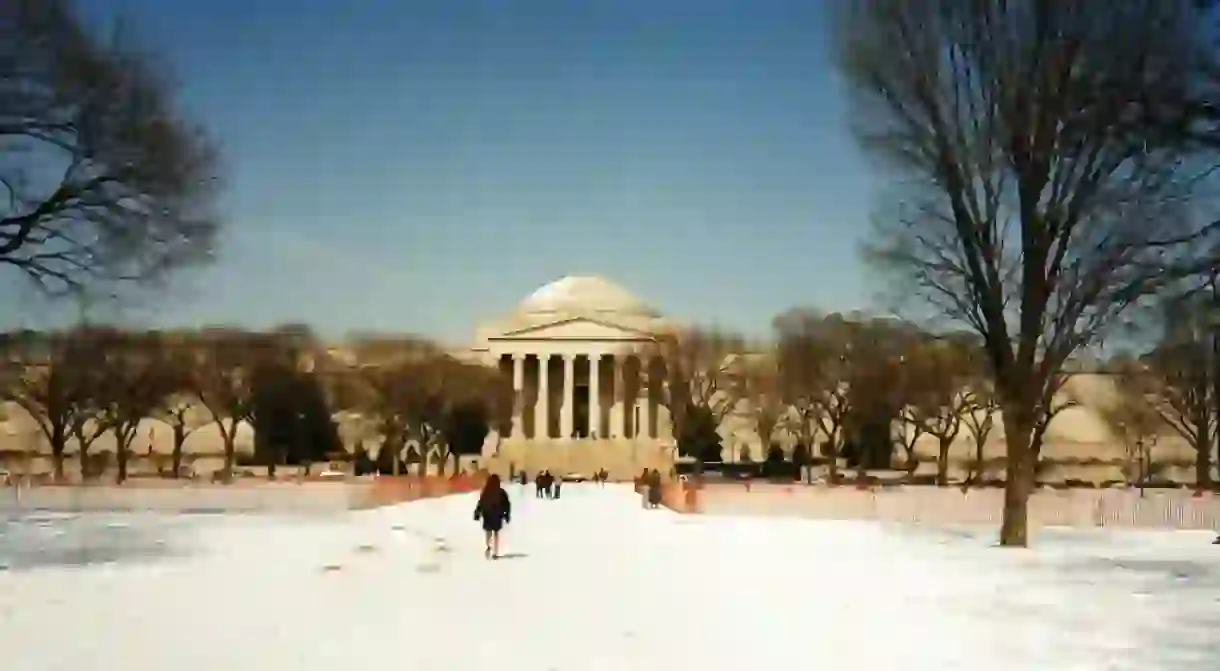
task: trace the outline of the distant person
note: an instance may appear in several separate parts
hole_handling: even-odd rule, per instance
[[[559,499],[561,495],[561,487],[563,482],[563,478],[555,478],[552,490],[552,499]]]
[[[499,533],[505,524],[511,523],[511,504],[508,494],[501,486],[498,475],[492,474],[488,478],[481,492],[474,513],[474,520],[481,521],[485,536],[485,557],[491,559],[499,559]]]
[[[662,500],[662,484],[660,475],[658,471],[654,469],[648,473],[647,480],[647,499],[649,508],[658,508]]]
[[[546,478],[545,471],[543,471],[538,473],[535,478],[536,498],[545,498]]]

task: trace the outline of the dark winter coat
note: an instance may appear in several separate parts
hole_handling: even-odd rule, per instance
[[[499,531],[507,523],[511,523],[511,503],[507,492],[501,488],[489,496],[481,497],[474,512],[474,519],[482,522],[483,529],[487,531]]]
[[[649,504],[655,506],[660,504],[662,499],[662,484],[659,478],[649,477],[647,485],[648,489],[647,494]]]

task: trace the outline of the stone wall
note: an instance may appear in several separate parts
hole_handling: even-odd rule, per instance
[[[303,514],[336,513],[359,507],[371,496],[371,486],[367,483],[311,483],[243,483],[231,485],[113,486],[108,485],[11,487],[0,488],[0,511],[10,514],[33,511],[73,513],[97,511],[142,511],[164,513],[205,512],[253,512]]]
[[[752,484],[748,489],[743,485],[705,485],[696,492],[694,512],[721,515],[766,515],[838,520],[865,519],[902,523],[998,525],[1001,521],[1003,493],[1000,489],[970,490],[964,493],[960,489],[925,487],[897,487],[874,491],[864,491],[845,487],[835,488]],[[1029,514],[1031,525],[1084,527],[1105,526],[1220,530],[1220,498],[1209,494],[1198,496],[1182,490],[1150,490],[1142,497],[1137,490],[1040,490],[1030,500]]]
[[[57,485],[0,488],[0,514],[19,514],[37,511],[76,513],[103,511],[132,511],[174,514],[196,512],[294,514],[314,514],[337,513],[479,490],[483,482],[482,474],[448,478],[403,476],[399,477],[370,477],[334,482],[274,482],[240,481],[231,485],[191,484],[168,480],[134,481],[123,486],[105,485]]]

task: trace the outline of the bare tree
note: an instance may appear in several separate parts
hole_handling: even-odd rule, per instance
[[[414,382],[410,364],[398,364],[390,366],[369,366],[359,369],[359,381],[363,386],[362,390],[349,388],[350,398],[354,400],[353,407],[360,408],[360,414],[375,418],[382,443],[378,449],[379,462],[387,451],[394,456],[391,467],[393,475],[397,475],[400,461],[399,456],[409,437],[408,405]]]
[[[904,452],[904,464],[908,478],[914,475],[918,468],[920,461],[916,450],[916,446],[920,438],[926,435],[923,422],[917,420],[917,415],[911,412],[909,408],[904,408],[900,416],[901,423],[899,440]]]
[[[4,390],[7,400],[13,401],[33,418],[49,444],[55,480],[64,480],[64,463],[67,444],[87,397],[87,381],[85,377],[94,361],[93,353],[78,333],[42,333],[27,331],[5,335],[4,344],[8,376]]]
[[[195,351],[197,391],[200,401],[210,414],[221,435],[224,453],[223,477],[227,482],[232,478],[236,447],[236,434],[240,423],[248,419],[251,411],[253,398],[253,377],[256,369],[273,345],[265,335],[226,329],[208,329],[201,333]]]
[[[172,437],[170,461],[171,478],[180,478],[183,468],[185,442],[195,431],[211,422],[211,418],[200,412],[199,387],[197,369],[199,365],[189,338],[179,334],[170,336],[163,352],[159,373],[167,392],[151,414],[170,426]]]
[[[6,147],[0,175],[0,263],[15,267],[49,293],[59,294],[121,282],[159,280],[172,270],[210,258],[218,223],[212,209],[218,188],[216,151],[200,130],[181,116],[167,79],[151,57],[125,44],[121,33],[104,43],[85,27],[69,0],[11,0],[0,4],[0,140]]]
[[[904,376],[907,393],[907,405],[903,412],[903,420],[919,427],[938,441],[937,465],[937,486],[948,487],[949,454],[952,444],[957,438],[965,424],[965,416],[971,412],[975,405],[976,368],[972,365],[967,344],[949,339],[930,339],[911,349],[906,358]]]
[[[142,421],[152,416],[174,390],[173,385],[177,381],[167,367],[164,345],[158,333],[116,333],[99,344],[107,377],[104,397],[100,399],[100,414],[98,424],[113,433],[116,445],[117,483],[122,484],[127,478],[131,445]]]
[[[442,461],[451,455],[455,474],[460,470],[459,458],[464,454],[473,454],[475,449],[481,448],[488,432],[496,431],[498,441],[511,427],[513,407],[515,395],[511,380],[494,368],[475,363],[450,360],[446,364],[450,371],[444,377],[444,400],[440,425],[439,453]]]
[[[73,374],[77,380],[77,393],[74,412],[69,425],[69,433],[76,442],[81,480],[98,478],[108,466],[109,454],[92,455],[91,450],[93,445],[108,429],[104,416],[104,412],[115,390],[108,382],[109,371],[104,360],[103,341],[108,335],[90,329],[79,334],[81,348],[88,352],[90,364]]]
[[[1211,454],[1218,431],[1215,393],[1217,367],[1213,352],[1214,326],[1206,322],[1204,313],[1191,306],[1174,302],[1168,308],[1166,333],[1160,344],[1142,360],[1142,375],[1128,375],[1130,385],[1144,391],[1165,424],[1186,440],[1196,452],[1196,484],[1201,489],[1211,488]]]
[[[1147,373],[1139,363],[1132,361],[1117,361],[1112,363],[1112,373],[1116,382],[1116,398],[1098,408],[1099,413],[1113,435],[1123,442],[1125,457],[1124,473],[1129,483],[1139,485],[1142,494],[1151,472],[1151,453],[1166,422],[1154,406],[1155,400],[1148,395]]]
[[[732,393],[736,406],[745,405],[752,427],[760,439],[764,456],[769,454],[777,429],[786,428],[784,420],[790,408],[781,394],[781,382],[778,359],[775,352],[763,352],[749,356],[734,376]]]
[[[439,421],[445,371],[444,356],[435,345],[422,339],[408,338],[389,342],[380,339],[370,340],[353,347],[359,362],[358,374],[342,392],[346,405],[360,409],[361,414],[376,418],[382,442],[378,453],[393,455],[391,466],[394,475],[398,475],[401,454],[412,442],[418,453],[421,476],[426,474],[428,461],[439,436],[434,424]]]
[[[825,455],[829,465],[828,483],[838,485],[838,457],[843,426],[850,407],[846,382],[849,350],[845,339],[835,320],[823,317],[810,310],[794,310],[776,318],[774,325],[778,333],[778,357],[779,383],[782,397],[792,406],[797,417],[797,426],[812,449],[817,429],[827,438]]]
[[[1097,340],[1133,302],[1163,286],[1165,260],[1187,250],[1173,243],[1192,240],[1205,229],[1186,209],[1202,177],[1214,167],[1212,148],[1201,149],[1191,136],[1211,107],[1188,105],[1216,71],[1217,55],[1203,26],[1214,4],[1180,0],[1135,0],[1119,3],[983,0],[965,3],[951,0],[864,0],[842,4],[838,25],[844,73],[858,104],[852,115],[864,144],[897,168],[904,185],[897,214],[878,219],[882,236],[870,251],[873,258],[901,275],[906,293],[922,298],[944,315],[969,326],[983,338],[1003,415],[1009,452],[1001,545],[1024,546],[1028,544],[1027,501],[1034,485],[1039,425],[1044,427],[1055,376],[1075,351]]]
[[[856,484],[864,484],[867,468],[882,466],[888,469],[892,461],[894,420],[900,420],[902,408],[908,403],[909,392],[905,361],[914,333],[908,325],[892,319],[864,319],[844,322],[842,326],[846,344],[843,373],[845,377],[841,389],[845,389],[847,410],[844,447],[851,450],[844,455],[855,462]]]
[[[740,358],[745,352],[744,342],[739,336],[712,329],[691,327],[655,335],[655,341],[642,348],[639,359],[643,362],[660,361],[663,369],[659,403],[669,411],[674,435],[681,443],[703,418],[718,427],[735,408],[736,400],[731,392],[736,369],[743,363]],[[702,446],[698,446],[694,454],[696,470],[701,472],[706,455],[701,452]],[[645,363],[640,372],[642,377],[651,375],[654,369]]]
[[[971,395],[972,404],[963,412],[963,421],[971,436],[974,448],[974,456],[972,460],[971,473],[964,486],[968,486],[972,483],[982,483],[985,475],[985,445],[994,428],[997,405],[994,396],[985,380],[979,379],[975,381],[978,385]]]

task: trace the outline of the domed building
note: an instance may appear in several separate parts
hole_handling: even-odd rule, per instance
[[[641,360],[654,335],[670,326],[653,308],[617,284],[596,276],[573,275],[554,281],[526,296],[511,314],[478,328],[472,353],[511,377],[518,399],[510,434],[484,453],[484,463],[494,470],[542,470],[588,473],[604,467],[624,477],[645,468],[669,468],[673,453],[668,416],[659,402],[660,362]]]
[[[676,454],[668,410],[661,403],[662,362],[640,360],[655,335],[676,327],[626,288],[597,276],[573,275],[554,281],[526,296],[509,315],[479,327],[473,347],[462,354],[496,367],[512,381],[518,397],[510,435],[489,439],[480,462],[495,472],[551,470],[558,473],[589,473],[605,467],[617,478],[629,477],[645,468],[670,469]],[[1045,481],[1080,479],[1100,482],[1123,478],[1118,463],[1125,459],[1121,441],[1117,441],[1098,413],[1115,382],[1108,374],[1074,373],[1062,394],[1070,406],[1050,425],[1043,450]],[[771,442],[790,449],[796,438],[781,429],[762,441],[748,412],[732,412],[721,421],[725,460],[762,460]],[[953,472],[961,479],[975,455],[974,438],[963,428],[952,442],[950,457]],[[1158,458],[1180,462],[1193,454],[1181,440],[1167,431],[1157,445]],[[997,411],[984,449],[988,459],[1004,455],[1006,448],[1001,417]],[[935,471],[937,440],[924,434],[915,444],[925,470]]]

